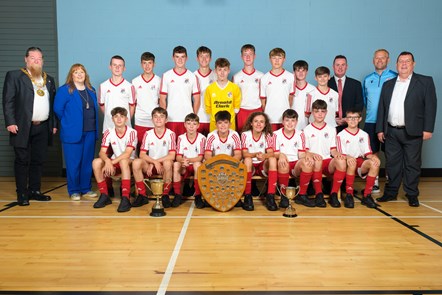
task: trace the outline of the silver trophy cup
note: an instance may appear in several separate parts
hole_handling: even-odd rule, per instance
[[[145,184],[152,192],[155,197],[156,197],[156,201],[152,208],[152,210],[150,214],[150,216],[157,217],[161,217],[166,215],[164,208],[161,201],[160,200],[160,196],[162,196],[164,189],[164,181],[161,179],[155,179],[147,180],[149,179],[145,179],[143,180]],[[150,187],[149,185],[150,182]]]

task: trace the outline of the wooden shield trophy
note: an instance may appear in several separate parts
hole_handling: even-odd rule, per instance
[[[240,199],[244,191],[247,179],[247,171],[246,167],[243,163],[228,155],[218,155],[206,161],[199,167],[198,174],[198,182],[204,199],[215,209],[219,211],[224,212],[231,210]]]

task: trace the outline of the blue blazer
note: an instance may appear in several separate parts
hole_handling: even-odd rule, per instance
[[[83,133],[83,103],[77,88],[71,93],[69,93],[69,86],[66,84],[58,88],[55,98],[54,105],[54,111],[60,121],[61,128],[60,133],[60,138],[63,143],[76,143],[81,140]],[[98,123],[99,117],[97,99],[95,89],[92,91],[86,88],[90,97],[91,97],[94,105],[95,111],[96,124],[95,139],[98,140]]]

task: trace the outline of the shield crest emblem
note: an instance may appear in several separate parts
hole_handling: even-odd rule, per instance
[[[199,168],[198,173],[198,181],[202,195],[207,202],[215,209],[219,211],[224,212],[231,210],[240,199],[244,191],[247,179],[247,171],[246,167],[243,163],[228,155],[218,155],[204,162]]]

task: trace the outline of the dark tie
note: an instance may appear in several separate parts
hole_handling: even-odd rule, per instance
[[[342,94],[343,90],[342,85],[342,79],[338,79],[338,115],[340,119],[341,119],[343,115],[342,106]]]

